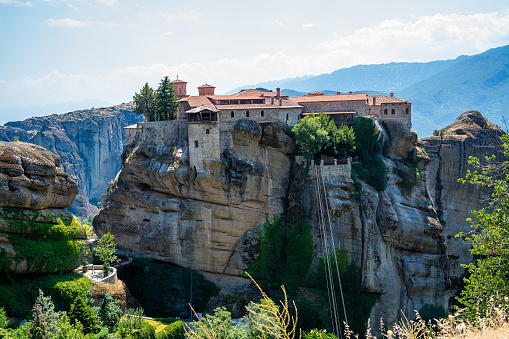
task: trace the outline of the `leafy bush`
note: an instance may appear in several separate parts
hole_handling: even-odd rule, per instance
[[[194,339],[208,339],[212,338],[219,339],[232,339],[246,337],[239,332],[243,331],[234,327],[231,317],[231,313],[227,311],[225,307],[219,307],[214,310],[214,315],[207,314],[204,318],[199,321],[194,321],[189,328],[189,336]]]
[[[303,339],[336,339],[338,338],[334,335],[330,333],[328,333],[322,329],[314,329],[309,332],[303,332]]]
[[[193,307],[199,311],[204,309],[210,297],[218,293],[219,289],[215,284],[207,280],[200,274],[191,270],[182,268],[166,263],[137,258],[134,258],[132,264],[118,271],[118,276],[127,286],[133,295],[144,308],[147,315],[152,316],[167,317],[172,316],[187,317],[190,313],[188,302],[189,304],[192,294]],[[192,291],[191,288],[191,278],[192,280]]]
[[[118,301],[113,298],[111,294],[106,293],[101,303],[99,312],[99,316],[102,323],[111,328],[116,326],[122,315],[122,311],[118,305]]]
[[[419,310],[419,314],[423,321],[424,320],[427,324],[429,320],[438,319],[446,318],[448,314],[448,313],[444,308],[443,306],[436,305],[426,304]]]
[[[355,150],[355,140],[356,136],[352,128],[346,125],[342,125],[339,130],[331,118],[322,112],[317,115],[309,115],[300,120],[292,129],[295,142],[305,156],[309,159],[313,158],[316,154],[323,153],[331,155],[347,155],[352,154]]]
[[[272,221],[266,220],[258,234],[260,238],[260,251],[258,259],[246,270],[253,278],[263,285],[267,286],[270,292],[279,291],[282,284],[286,287],[290,295],[296,292],[302,281],[302,277],[307,274],[313,258],[313,250],[314,244],[310,230],[309,221],[301,219],[286,226],[282,216],[275,216]]]
[[[162,331],[157,334],[157,339],[183,339],[185,338],[185,334],[184,323],[180,320],[174,322],[168,326]]]
[[[5,312],[4,308],[0,308],[0,329],[5,328],[7,327],[9,320],[7,316],[6,311]]]
[[[0,281],[0,307],[4,307],[8,314],[14,317],[23,318],[30,318],[32,313],[31,305],[35,303],[40,288],[46,295],[51,296],[57,310],[68,310],[71,303],[79,295],[86,299],[91,298],[90,280],[80,274],[72,273],[66,274],[62,274],[43,276],[15,276],[8,279],[4,277]]]
[[[356,138],[355,140],[356,152],[361,163],[353,163],[352,168],[358,177],[379,191],[385,190],[387,183],[387,169],[383,161],[382,154],[384,147],[384,145],[381,134],[377,129],[373,120],[369,118],[358,118],[354,120],[353,128]]]
[[[353,261],[348,261],[347,250],[337,250],[334,256],[327,258],[320,258],[319,262],[315,270],[311,271],[306,280],[306,285],[323,291],[327,291],[326,260],[331,260],[332,275],[336,294],[340,324],[343,324],[344,319],[344,313],[341,306],[342,304],[338,274],[341,279],[341,283],[347,316],[350,328],[356,333],[359,333],[363,337],[367,327],[367,322],[372,308],[380,298],[380,295],[376,293],[370,293],[365,287],[361,285],[361,268]],[[330,318],[320,314],[320,308],[314,312],[310,308],[304,317],[327,320]],[[322,328],[330,328],[328,323],[323,323],[322,326],[317,326],[316,322],[309,323],[314,326],[310,328],[303,322],[298,325],[303,329],[308,331],[315,327]],[[327,294],[323,294],[323,298],[318,304],[327,304]],[[336,259],[338,264],[336,270]]]
[[[96,339],[108,339],[109,331],[107,327],[105,326],[100,326],[99,329],[100,329],[98,333],[93,337]]]

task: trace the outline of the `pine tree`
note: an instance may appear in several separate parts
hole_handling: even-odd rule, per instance
[[[97,320],[91,309],[89,305],[87,305],[82,297],[78,296],[75,300],[71,307],[71,309],[69,313],[69,317],[72,323],[75,324],[79,321],[83,327],[83,332],[86,334],[92,333],[96,333],[98,329]]]
[[[113,298],[111,294],[106,293],[101,303],[99,314],[101,319],[102,323],[109,327],[113,327],[116,326],[122,315],[122,311],[118,305],[118,301]]]
[[[156,105],[155,107],[156,100],[154,90],[148,85],[147,81],[140,91],[140,94],[136,93],[133,97],[133,101],[134,105],[133,108],[133,112],[140,115],[143,114],[147,117],[149,121],[156,121],[155,115],[155,111]]]
[[[156,91],[156,110],[155,112],[156,120],[174,120],[176,117],[176,113],[180,103],[179,102],[177,97],[175,94],[173,86],[167,75],[161,81],[157,90]]]
[[[35,303],[33,308],[33,312],[34,322],[30,331],[32,338],[48,338],[53,335],[57,333],[58,324],[61,314],[60,312],[55,312],[53,303],[50,296],[45,297],[43,292],[39,289],[39,295]]]

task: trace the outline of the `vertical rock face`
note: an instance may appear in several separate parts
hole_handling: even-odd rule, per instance
[[[81,251],[80,240],[85,234],[78,220],[70,213],[62,209],[71,205],[75,196],[78,192],[78,186],[62,169],[59,157],[39,146],[21,142],[0,142],[0,271],[7,271],[17,273],[29,273],[52,272],[64,270],[71,270],[77,265]]]
[[[450,273],[452,285],[452,297],[456,296],[462,281],[462,277],[465,271],[460,265],[472,262],[469,243],[454,236],[460,232],[468,232],[472,230],[466,220],[471,215],[468,211],[481,209],[486,206],[487,199],[491,193],[489,189],[469,184],[458,183],[458,178],[464,178],[468,169],[473,169],[468,163],[469,157],[473,156],[481,159],[486,155],[496,154],[497,159],[502,159],[503,149],[500,137],[503,133],[501,129],[488,121],[477,111],[469,111],[460,115],[454,123],[441,130],[439,134],[419,139],[431,160],[428,166],[428,178],[427,185],[440,221],[443,227],[447,243],[447,253],[450,263]]]
[[[79,193],[69,211],[81,217],[85,217],[97,211],[96,203],[100,200],[100,195],[105,192],[108,181],[114,179],[121,166],[120,156],[125,146],[124,127],[139,121],[140,117],[135,115],[130,108],[130,103],[112,107],[72,112],[66,114],[27,119],[26,121],[10,122],[0,128],[0,140],[11,141],[17,137],[19,140],[39,145],[51,151],[60,157],[64,171],[79,184]]]
[[[140,143],[129,145],[123,156],[123,163],[116,185],[105,198],[103,207],[94,220],[94,228],[100,235],[111,231],[122,249],[147,257],[199,270],[220,285],[227,288],[238,289],[250,282],[238,276],[256,255],[257,237],[255,231],[266,218],[283,211],[283,198],[289,197],[298,214],[302,211],[311,221],[317,256],[323,255],[322,236],[318,221],[317,197],[313,172],[293,178],[290,155],[296,151],[293,142],[284,132],[284,126],[273,123],[259,124],[253,121],[245,121],[231,132],[233,148],[225,150],[220,160],[205,159],[204,170],[196,171],[188,166],[188,144],[183,140],[157,145]],[[408,316],[426,304],[446,306],[448,277],[445,242],[441,227],[426,190],[426,164],[429,159],[423,152],[414,152],[423,179],[411,187],[401,188],[402,179],[394,173],[397,166],[400,170],[408,168],[401,158],[384,160],[389,170],[388,186],[384,192],[378,192],[364,183],[358,192],[350,178],[331,178],[325,180],[325,195],[332,218],[332,232],[336,240],[362,268],[363,283],[373,291],[384,295],[373,311],[373,319],[383,318],[390,323],[396,321],[402,309]],[[302,166],[298,171],[306,171]]]

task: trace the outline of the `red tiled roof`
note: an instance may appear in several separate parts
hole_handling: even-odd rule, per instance
[[[351,94],[329,95],[314,95],[308,96],[290,97],[290,99],[299,103],[322,102],[327,102],[350,101],[359,101],[367,99],[367,93],[360,93],[358,94]]]
[[[198,89],[203,88],[217,88],[214,86],[210,85],[206,83],[207,84],[201,85],[203,86],[198,87]]]
[[[390,97],[383,95],[369,95],[369,101],[370,105],[373,105],[373,100],[375,97],[375,103],[376,105],[380,105],[382,103],[404,103],[411,104],[411,102],[395,97]]]
[[[180,80],[176,79],[178,80],[174,80],[169,83],[186,83],[187,85],[187,82]]]
[[[183,102],[187,102],[191,108],[199,107],[200,106],[204,106],[212,108],[215,108],[213,104],[210,101],[208,97],[204,96],[191,96],[182,99],[179,101]]]

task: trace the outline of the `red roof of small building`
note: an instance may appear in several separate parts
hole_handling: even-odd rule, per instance
[[[198,87],[198,89],[203,88],[216,88],[216,87],[206,83],[206,84],[203,85]]]

